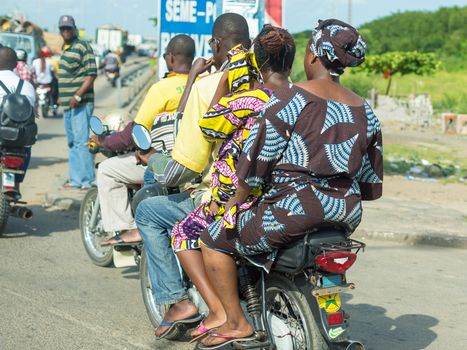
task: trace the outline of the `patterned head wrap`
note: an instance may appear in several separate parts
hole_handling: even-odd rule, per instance
[[[310,48],[313,53],[318,56],[325,67],[329,70],[331,75],[341,75],[344,71],[344,67],[351,67],[360,65],[365,59],[366,43],[362,37],[356,29],[350,25],[341,21],[334,19],[320,20],[317,26],[312,32],[312,40]]]

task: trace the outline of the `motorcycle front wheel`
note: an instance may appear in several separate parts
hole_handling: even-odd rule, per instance
[[[162,321],[164,316],[165,311],[164,307],[156,304],[153,293],[152,288],[151,281],[149,277],[148,265],[146,255],[143,248],[141,256],[140,265],[140,283],[142,295],[144,303],[147,313],[149,319],[153,327],[157,328]],[[166,339],[173,340],[180,339],[186,333],[186,329],[183,327],[177,327],[169,333],[166,337]]]
[[[97,188],[90,188],[86,194],[81,204],[79,220],[80,224],[80,230],[83,244],[88,255],[95,265],[105,267],[110,266],[113,262],[113,247],[101,247],[101,243],[105,240],[110,239],[113,235],[112,233],[108,233],[104,231],[102,223],[101,212],[98,202],[98,193]],[[96,221],[94,227],[91,227],[91,220],[94,211],[97,211]]]
[[[275,344],[277,350],[328,350],[329,348],[320,331],[319,326],[313,315],[309,304],[312,302],[311,285],[299,289],[294,282],[285,276],[275,273],[271,273],[266,279],[266,301],[267,319]]]
[[[45,119],[46,118],[48,118],[49,110],[49,103],[45,103],[40,106],[40,116]]]
[[[3,234],[8,220],[10,208],[6,197],[4,193],[0,191],[0,235]]]

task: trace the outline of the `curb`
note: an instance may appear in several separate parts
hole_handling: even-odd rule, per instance
[[[427,245],[450,248],[467,249],[467,236],[462,236],[445,234],[441,234],[436,232],[416,233],[390,232],[371,231],[365,230],[359,230],[352,236],[357,239],[361,238],[365,239],[366,238],[371,239],[392,241],[414,245]]]
[[[50,208],[52,207],[62,211],[70,211],[75,210],[79,211],[80,209],[82,199],[73,198],[69,197],[62,197],[59,195],[52,193],[48,193],[44,195],[44,200],[42,206],[46,208]]]

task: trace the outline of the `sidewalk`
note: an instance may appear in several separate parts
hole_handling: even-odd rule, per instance
[[[369,202],[364,202],[364,210],[362,222],[353,237],[357,238],[369,238],[390,240],[414,244],[425,244],[448,247],[467,249],[467,186],[459,183],[444,184],[440,182],[432,182],[410,181],[401,176],[387,176],[384,181],[383,197],[377,201]]]

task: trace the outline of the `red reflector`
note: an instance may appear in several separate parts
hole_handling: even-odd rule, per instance
[[[343,319],[344,319],[342,311],[337,313],[329,314],[327,316],[328,325],[339,325],[343,323]]]
[[[339,274],[343,273],[352,266],[356,259],[356,254],[351,252],[341,251],[332,251],[330,252],[326,252],[323,254],[316,256],[315,261],[318,266],[323,270],[329,272]]]
[[[24,161],[23,158],[14,156],[3,156],[2,158],[1,156],[1,161],[4,165],[5,167],[14,169],[19,168],[23,165]]]

